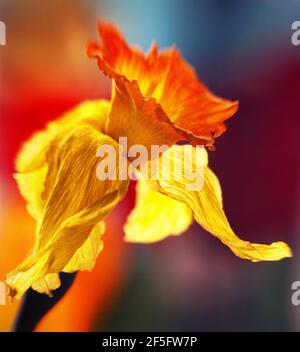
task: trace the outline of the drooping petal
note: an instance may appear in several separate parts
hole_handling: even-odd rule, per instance
[[[186,204],[164,195],[150,188],[146,182],[142,179],[137,182],[136,191],[136,203],[135,207],[131,212],[124,227],[126,241],[130,242],[145,243],[150,243],[162,240],[171,235],[179,235],[188,229],[193,220],[192,212]]]
[[[89,236],[81,247],[77,250],[68,263],[64,268],[64,272],[84,271],[86,270],[90,271],[94,268],[96,260],[99,254],[103,248],[103,242],[101,238],[105,231],[105,224],[103,221],[96,224],[92,230]]]
[[[88,237],[85,241],[82,246],[78,248],[66,266],[64,267],[63,272],[83,271],[87,270],[91,271],[94,267],[97,258],[103,247],[102,235],[104,234],[105,227],[105,223],[102,221],[95,225]],[[52,273],[45,276],[45,277],[37,281],[32,284],[32,288],[36,291],[42,293],[46,293],[50,296],[52,291],[60,287],[60,279],[58,273]]]
[[[279,260],[292,255],[291,251],[288,245],[283,242],[276,242],[269,245],[261,244],[254,244],[240,239],[233,231],[227,219],[223,209],[220,185],[218,179],[208,166],[203,163],[203,177],[195,181],[196,166],[194,157],[187,158],[183,158],[184,153],[180,150],[186,146],[174,146],[163,154],[162,159],[165,159],[166,166],[171,162],[171,175],[170,180],[163,176],[165,172],[160,167],[158,175],[158,180],[150,180],[146,182],[154,189],[177,200],[184,202],[188,205],[193,212],[195,220],[205,229],[218,238],[233,251],[234,254],[241,258],[254,261],[273,260]],[[193,174],[183,176],[179,172],[183,169]],[[199,189],[190,190],[195,183]],[[197,153],[194,147],[190,153]],[[193,167],[190,168],[190,161],[193,161]]]
[[[60,278],[58,273],[51,273],[46,275],[43,278],[32,283],[31,288],[32,286],[32,289],[40,293],[44,293],[50,296],[53,295],[50,293],[60,287],[61,283]]]
[[[48,293],[59,285],[58,275],[59,271],[70,271],[91,269],[102,246],[101,236],[104,230],[102,220],[124,195],[127,189],[128,181],[108,180],[102,181],[97,178],[96,170],[99,159],[96,154],[98,148],[102,145],[110,145],[117,150],[117,143],[109,137],[96,130],[92,125],[79,123],[72,129],[58,129],[56,134],[50,141],[44,162],[48,170],[46,177],[40,183],[44,182],[44,188],[40,196],[38,208],[34,206],[42,187],[36,187],[36,198],[27,198],[31,203],[30,209],[39,209],[34,213],[42,216],[38,220],[37,239],[34,254],[23,262],[7,276],[7,282],[10,287],[11,295],[19,297],[31,286],[40,292]],[[17,181],[20,175],[26,176],[26,172],[17,174]],[[32,183],[34,179],[27,179],[28,185]],[[32,153],[32,160],[36,160],[34,153]],[[38,163],[36,167],[43,165]]]
[[[29,213],[34,219],[38,221],[42,216],[44,206],[44,202],[41,196],[44,190],[44,184],[48,171],[48,167],[45,163],[45,165],[35,170],[29,172],[23,173],[18,173],[14,175],[18,185],[21,194],[25,200],[26,200],[27,204],[26,208]]]
[[[36,133],[24,144],[17,157],[16,162],[16,172],[15,176],[20,192],[27,202],[27,209],[31,216],[37,220],[41,218],[46,199],[46,195],[45,184],[51,173],[55,173],[55,164],[50,170],[48,167],[47,157],[51,158],[51,153],[54,148],[53,142],[59,134],[63,134],[76,129],[81,126],[90,126],[102,132],[104,131],[104,126],[110,107],[110,103],[104,100],[86,101],[65,114],[60,118],[48,124],[46,129]]]
[[[99,23],[100,45],[93,41],[88,44],[88,55],[97,59],[98,64],[103,73],[116,81],[118,87],[120,76],[131,82],[136,82],[142,94],[146,98],[152,97],[159,103],[169,120],[175,124],[176,131],[181,134],[182,138],[189,140],[193,144],[204,144],[212,147],[215,137],[220,136],[226,129],[223,122],[234,114],[238,108],[238,103],[220,98],[211,93],[205,85],[199,81],[195,72],[182,58],[178,51],[174,48],[164,50],[159,53],[156,45],[153,45],[149,53],[145,55],[138,49],[130,47],[115,27],[105,23]]]

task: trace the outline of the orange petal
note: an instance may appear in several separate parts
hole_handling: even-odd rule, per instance
[[[100,24],[99,29],[103,47],[99,47],[96,43],[90,43],[88,49],[88,56],[97,58],[99,68],[108,76],[114,80],[111,111],[107,120],[105,129],[105,133],[116,140],[120,137],[126,136],[128,139],[128,146],[135,144],[143,145],[150,150],[151,145],[161,145],[166,144],[170,146],[179,141],[184,139],[159,105],[154,98],[143,95],[137,80],[139,73],[143,71],[143,66],[145,62],[143,54],[137,50],[132,51],[114,28],[109,25]],[[129,74],[131,80],[127,79],[128,74],[123,75],[122,68],[123,66],[133,74]],[[123,60],[129,64],[124,66]]]
[[[213,144],[214,138],[220,136],[226,129],[223,122],[234,114],[238,108],[238,102],[234,102],[217,97],[210,92],[206,86],[199,81],[194,70],[182,59],[178,51],[174,48],[159,52],[155,44],[147,55],[138,49],[129,47],[124,39],[114,26],[104,23],[99,24],[100,45],[94,42],[89,43],[87,51],[89,56],[97,59],[99,67],[106,75],[115,80],[118,87],[120,76],[129,83],[136,81],[141,94],[146,98],[154,98],[161,106],[165,114],[174,125],[176,132],[182,135],[181,140],[188,140],[194,144],[203,144],[209,146]]]
[[[238,110],[238,102],[234,102],[220,98],[211,93],[205,85],[199,81],[193,68],[184,61],[176,48],[162,51],[158,58],[162,72],[163,78],[160,82],[160,86],[155,90],[154,97],[158,100],[169,117],[176,126],[182,130],[191,132],[196,141],[200,138],[213,142],[214,137],[220,136],[226,129],[223,121],[231,117]]]
[[[142,95],[136,82],[130,82],[124,77],[120,77],[116,82],[115,94],[112,99],[111,111],[106,123],[105,133],[116,140],[120,137],[127,136],[127,142],[129,147],[135,144],[145,146],[149,152],[152,145],[166,145],[170,146],[183,139],[180,133],[177,132],[175,127],[172,122],[168,119],[160,105],[152,98],[146,98]]]

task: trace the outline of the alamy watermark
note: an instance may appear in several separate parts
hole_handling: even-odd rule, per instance
[[[0,305],[6,305],[6,284],[2,281],[0,281]]]
[[[300,305],[300,281],[294,281],[291,286],[292,291],[294,291],[291,296],[291,301],[294,306],[296,306]]]
[[[144,180],[159,180],[162,186],[170,181],[177,181],[182,183],[187,191],[198,191],[203,187],[204,181],[204,169],[206,157],[205,151],[203,146],[198,146],[194,147],[190,145],[176,145],[171,148],[167,145],[151,145],[150,150],[143,145],[135,144],[128,147],[127,137],[120,137],[118,147],[108,144],[101,145],[98,149],[96,155],[100,159],[96,170],[97,178],[102,181],[107,180],[121,180],[136,179],[137,175],[141,175]]]
[[[294,46],[299,46],[300,44],[300,21],[294,21],[291,26],[291,28],[293,32],[291,37],[291,41]]]
[[[0,45],[6,45],[6,26],[4,22],[0,21]]]

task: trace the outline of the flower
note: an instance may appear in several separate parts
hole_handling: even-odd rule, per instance
[[[253,261],[266,260],[277,260],[291,256],[291,250],[284,242],[278,242],[267,245],[249,243],[238,238],[231,228],[223,211],[221,189],[218,179],[208,166],[207,152],[203,150],[200,162],[204,169],[203,188],[196,190],[187,190],[188,177],[179,177],[177,163],[192,164],[191,173],[195,170],[199,155],[195,146],[200,144],[212,150],[214,141],[225,131],[224,121],[236,112],[238,103],[216,97],[198,80],[194,71],[181,57],[175,48],[159,52],[155,44],[146,56],[140,50],[129,47],[117,30],[111,24],[99,23],[101,45],[90,41],[87,51],[89,56],[96,59],[102,72],[113,80],[112,100],[87,101],[48,125],[45,130],[37,133],[24,145],[17,158],[15,177],[21,193],[27,202],[27,209],[36,221],[36,242],[33,254],[7,275],[6,281],[10,289],[10,295],[19,298],[30,287],[39,292],[49,294],[60,285],[59,273],[93,269],[98,255],[103,248],[102,236],[105,228],[104,218],[127,193],[129,179],[99,180],[96,176],[97,160],[96,151],[100,146],[109,145],[118,153],[118,137],[127,137],[129,146],[142,145],[149,150],[152,145],[168,145],[169,149],[160,156],[160,160],[169,162],[172,166],[169,180],[164,178],[162,169],[158,168],[156,178],[148,180],[138,169],[137,198],[136,205],[129,216],[124,228],[126,241],[146,243],[158,241],[172,235],[179,235],[187,229],[194,219],[205,229],[217,237],[239,257]],[[184,148],[182,141],[191,145],[189,156],[184,158],[177,152]]]

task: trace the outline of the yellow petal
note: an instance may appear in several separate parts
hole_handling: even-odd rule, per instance
[[[23,146],[18,155],[16,161],[16,167],[17,173],[14,175],[18,185],[21,194],[27,202],[27,210],[37,221],[42,215],[46,200],[45,187],[46,179],[53,170],[48,170],[47,155],[53,150],[53,142],[58,135],[62,133],[65,134],[82,126],[91,126],[98,130],[103,132],[105,123],[110,107],[110,103],[104,100],[86,101],[65,114],[57,120],[48,124],[47,128],[43,131],[35,133]]]
[[[88,126],[78,126],[74,131],[60,131],[51,143],[51,152],[47,152],[46,161],[49,170],[45,184],[46,195],[44,195],[45,203],[41,220],[39,221],[38,236],[34,254],[23,262],[12,272],[7,277],[7,282],[11,290],[11,295],[19,297],[31,286],[41,291],[49,288],[49,274],[58,273],[63,270],[70,271],[91,268],[102,246],[100,236],[104,227],[99,224],[108,213],[126,193],[128,181],[101,181],[97,178],[96,171],[99,159],[96,155],[97,149],[102,145],[110,145],[117,149],[117,143],[107,136]],[[52,276],[51,288],[55,281]]]
[[[136,188],[136,203],[135,207],[130,214],[124,227],[126,241],[130,242],[147,243],[157,242],[171,235],[179,235],[187,229],[193,220],[192,213],[189,207],[185,204],[162,194],[156,191],[152,190],[144,180],[138,180]]]
[[[101,238],[104,233],[105,229],[105,222],[98,222],[92,230],[89,236],[82,246],[77,250],[71,259],[68,263],[64,268],[63,272],[71,272],[80,270],[82,271],[86,270],[91,271],[95,264],[97,258],[99,254],[103,248],[103,242]]]
[[[148,184],[156,190],[175,199],[186,203],[193,211],[195,220],[205,229],[218,238],[233,251],[234,254],[241,258],[257,261],[268,260],[268,261],[279,260],[292,255],[291,251],[288,245],[283,242],[276,242],[269,245],[261,244],[254,244],[240,239],[232,230],[224,212],[222,203],[221,190],[218,179],[208,166],[204,166],[203,181],[202,187],[197,190],[190,190],[186,189],[191,185],[191,177],[185,178],[178,174],[181,164],[187,171],[190,166],[185,164],[194,158],[183,158],[180,149],[185,147],[175,145],[163,154],[162,159],[165,159],[166,165],[170,162],[173,166],[171,169],[171,177],[168,181],[164,176],[162,169],[159,169],[158,180],[154,180],[148,181]],[[195,162],[191,171],[195,173]],[[195,153],[194,147],[191,153]]]
[[[43,166],[46,160],[47,153],[52,141],[60,131],[70,131],[75,129],[79,126],[91,126],[103,133],[106,119],[110,109],[110,102],[105,100],[96,100],[94,101],[86,101],[65,114],[58,119],[48,124],[45,130],[35,133],[23,146],[17,157],[16,164],[16,171],[22,173],[32,171]]]
[[[97,258],[99,254],[103,248],[103,242],[101,238],[104,233],[105,229],[105,222],[98,222],[95,226],[86,240],[80,248],[79,247],[68,263],[64,268],[63,271],[66,272],[82,271],[87,270],[91,271],[95,264]],[[45,293],[50,296],[52,291],[60,287],[60,279],[58,273],[52,273],[47,275],[42,279],[36,281],[32,284],[32,288],[36,291],[40,293]]]
[[[45,165],[35,170],[29,172],[23,173],[18,173],[14,175],[18,185],[21,194],[27,202],[27,210],[32,217],[38,221],[42,216],[44,206],[44,202],[41,196],[44,190],[44,184],[48,171],[48,167],[45,163]]]
[[[47,274],[44,278],[34,282],[32,285],[32,289],[40,293],[44,293],[50,296],[51,296],[51,291],[52,291],[60,287],[61,282],[60,281],[59,275],[56,273],[49,273],[51,274]]]

